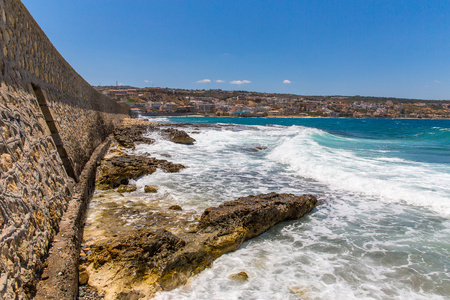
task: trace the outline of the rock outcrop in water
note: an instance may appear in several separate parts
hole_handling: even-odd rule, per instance
[[[134,148],[134,142],[140,142],[150,144],[155,143],[154,139],[143,136],[147,133],[154,132],[159,132],[163,138],[167,139],[175,143],[181,144],[192,145],[195,141],[195,139],[189,136],[185,131],[172,128],[162,129],[158,128],[156,124],[150,123],[146,125],[141,124],[132,126],[126,126],[118,128],[114,132],[114,137],[121,146],[127,148]]]
[[[151,158],[143,156],[127,155],[117,155],[103,160],[99,168],[100,170],[100,175],[97,180],[97,186],[103,189],[115,188],[121,185],[127,185],[130,178],[131,179],[135,179],[141,176],[151,174],[155,172],[159,168],[171,173],[178,172],[186,167],[180,164],[175,164],[165,160],[160,160],[155,158]]]
[[[166,137],[171,141],[175,143],[181,144],[192,145],[195,141],[195,139],[191,137],[184,131],[172,128],[167,128],[169,129],[162,129],[160,134],[164,137]]]
[[[154,128],[147,125],[138,125],[134,126],[129,126],[121,127],[117,128],[114,132],[114,137],[120,145],[126,148],[134,148],[134,142],[141,142],[145,143],[150,144],[154,143],[154,140],[143,136],[150,128]]]
[[[256,196],[243,197],[206,210],[201,217],[196,230],[175,235],[166,230],[152,231],[148,229],[140,229],[120,237],[96,245],[88,256],[89,284],[105,294],[106,299],[136,299],[152,297],[156,291],[173,289],[187,282],[188,278],[200,272],[211,265],[213,260],[228,252],[238,249],[244,241],[260,234],[281,221],[299,218],[313,209],[317,204],[317,199],[311,195],[296,196],[291,194],[270,193]]]

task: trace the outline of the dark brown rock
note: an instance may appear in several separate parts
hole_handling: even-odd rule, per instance
[[[134,148],[134,142],[141,142],[150,144],[154,143],[154,139],[143,137],[143,135],[149,131],[150,127],[143,125],[135,125],[133,126],[128,126],[117,128],[114,132],[114,137],[121,146],[128,148]]]
[[[135,179],[141,176],[154,173],[158,167],[168,172],[178,172],[186,167],[180,164],[174,164],[165,160],[159,160],[155,158],[149,158],[144,156],[122,155],[120,156],[114,156],[108,159],[103,160],[100,166],[100,175],[97,181],[97,185],[103,187],[108,185],[112,188],[115,188],[122,184],[127,185],[129,179]]]
[[[252,196],[242,197],[232,201],[226,202],[217,207],[212,207],[205,210],[200,219],[198,226],[199,232],[210,233],[214,233],[219,236],[235,233],[240,228],[245,228],[245,239],[259,235],[272,226],[284,220],[297,219],[313,209],[317,203],[317,198],[311,195],[296,196],[292,194],[284,194],[270,193],[256,196]]]
[[[128,192],[132,192],[136,190],[137,188],[136,186],[120,185],[118,188],[117,192],[122,193]]]
[[[172,142],[181,144],[192,145],[195,141],[195,139],[194,139],[188,135],[185,131],[172,128],[167,128],[169,129],[163,129],[162,128],[161,133],[163,137],[167,137]]]
[[[181,211],[182,209],[182,207],[178,205],[173,205],[168,208],[171,210],[176,210]]]
[[[144,190],[145,193],[157,193],[157,188],[153,186],[145,185]]]

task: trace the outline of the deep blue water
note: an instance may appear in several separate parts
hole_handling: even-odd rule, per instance
[[[421,162],[450,164],[450,119],[363,119],[341,118],[251,118],[213,117],[169,117],[164,119],[179,123],[222,124],[261,125],[271,126],[275,125],[286,126],[302,126],[320,129],[337,136],[353,139],[352,141],[321,141],[331,147],[355,148],[388,151],[390,156]]]

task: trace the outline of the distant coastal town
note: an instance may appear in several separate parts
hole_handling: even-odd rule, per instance
[[[321,117],[368,118],[430,118],[435,119],[450,118],[450,100],[427,100],[358,96],[305,96],[289,94],[281,94],[244,91],[227,91],[218,89],[210,90],[198,90],[163,88],[154,87],[138,88],[127,86],[97,86],[97,90],[121,104],[129,107],[135,115],[194,115],[217,116],[252,117]]]

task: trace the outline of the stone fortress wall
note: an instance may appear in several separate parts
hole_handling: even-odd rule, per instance
[[[28,299],[34,294],[37,281],[47,255],[50,242],[57,232],[59,222],[71,199],[78,177],[95,149],[112,131],[128,113],[126,109],[96,91],[79,75],[72,68],[57,51],[22,3],[18,0],[0,0],[0,299]]]

